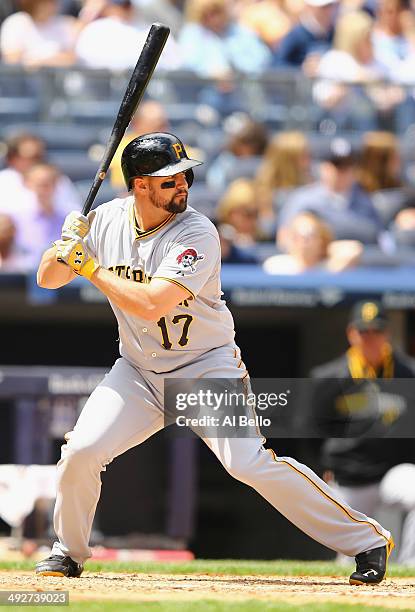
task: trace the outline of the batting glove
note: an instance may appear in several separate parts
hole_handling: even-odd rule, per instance
[[[89,231],[93,220],[96,214],[96,211],[90,211],[87,216],[82,215],[79,211],[72,211],[67,216],[62,227],[62,232],[61,236],[62,240],[71,240],[75,238],[85,238]]]
[[[99,267],[97,263],[88,253],[84,240],[81,238],[73,238],[69,240],[58,240],[55,244],[57,248],[56,255],[57,260],[66,264],[71,267],[76,274],[81,275],[90,280],[93,274]]]

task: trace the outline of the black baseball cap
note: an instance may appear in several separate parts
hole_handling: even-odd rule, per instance
[[[337,167],[348,167],[354,164],[356,160],[356,156],[351,143],[344,138],[338,137],[331,140],[323,154],[323,159],[331,163]]]
[[[352,309],[349,324],[360,331],[371,330],[385,330],[388,326],[388,321],[385,310],[380,302],[367,300],[368,301],[360,301],[355,304]]]

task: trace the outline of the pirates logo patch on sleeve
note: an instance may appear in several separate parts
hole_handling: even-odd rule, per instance
[[[194,248],[188,248],[178,255],[176,259],[178,265],[180,269],[176,274],[183,276],[187,273],[191,273],[195,272],[197,262],[205,258],[205,254],[198,254]]]

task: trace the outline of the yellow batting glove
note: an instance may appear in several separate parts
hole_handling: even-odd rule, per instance
[[[81,275],[90,280],[95,271],[100,267],[95,260],[91,258],[88,252],[84,241],[80,238],[74,238],[70,240],[58,240],[55,244],[57,248],[56,255],[57,260],[62,262],[71,267],[76,274]]]
[[[96,211],[91,211],[86,217],[77,211],[73,211],[66,216],[62,229],[62,233],[61,236],[62,240],[71,240],[77,238],[85,238],[89,231],[93,220],[96,214]]]

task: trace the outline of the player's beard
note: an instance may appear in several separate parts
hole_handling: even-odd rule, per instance
[[[152,185],[150,185],[150,199],[153,205],[157,208],[162,208],[168,212],[173,213],[180,213],[185,211],[187,207],[188,194],[184,193],[179,196],[177,194],[172,197],[168,202],[162,200],[156,193]]]

